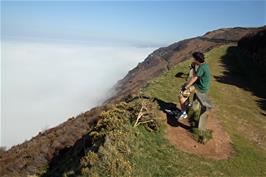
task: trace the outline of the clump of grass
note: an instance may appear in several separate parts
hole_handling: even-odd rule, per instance
[[[189,120],[192,128],[190,130],[194,139],[198,142],[204,144],[206,144],[209,140],[213,138],[212,134],[213,132],[213,131],[209,129],[203,130],[201,130],[197,128],[199,124],[200,116],[200,104],[196,101],[194,101],[192,107],[189,108],[188,113]]]
[[[209,129],[203,130],[196,128],[192,128],[191,131],[192,134],[194,139],[198,142],[204,144],[205,144],[210,140],[213,138],[213,134],[212,136],[213,131]]]

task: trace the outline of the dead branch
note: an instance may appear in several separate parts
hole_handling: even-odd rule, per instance
[[[153,120],[146,120],[148,121],[138,122],[136,126],[138,126],[140,124],[144,124],[149,122],[153,122]]]
[[[149,113],[145,112],[143,112],[144,110],[147,111],[147,109],[145,105],[144,106],[144,102],[143,100],[141,108],[138,115],[135,123],[133,127],[135,127],[139,125],[139,122],[140,118],[141,118]]]

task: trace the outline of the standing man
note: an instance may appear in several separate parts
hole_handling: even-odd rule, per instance
[[[194,65],[198,66],[197,70],[194,72],[192,77],[183,85],[179,95],[179,100],[181,108],[181,111],[178,116],[178,119],[182,119],[187,118],[186,107],[185,103],[191,94],[196,92],[207,93],[210,87],[211,75],[208,64],[206,63],[205,62],[204,54],[200,52],[195,52],[192,54],[193,58],[192,65]]]

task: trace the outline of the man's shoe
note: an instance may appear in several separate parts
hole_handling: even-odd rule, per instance
[[[184,111],[185,112],[180,112],[180,114],[178,118],[178,120],[186,119],[188,116],[186,112]]]

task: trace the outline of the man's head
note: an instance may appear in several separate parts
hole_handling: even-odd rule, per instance
[[[200,64],[204,63],[205,60],[204,55],[203,53],[199,52],[194,52],[192,55],[194,59],[194,62],[199,65]]]

